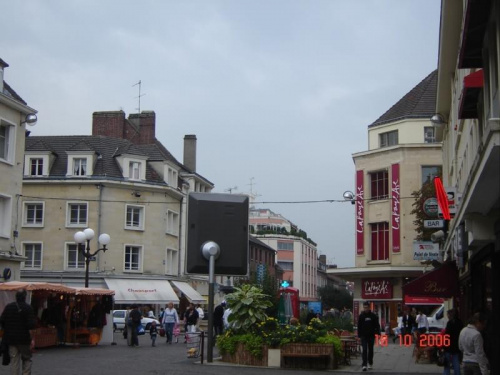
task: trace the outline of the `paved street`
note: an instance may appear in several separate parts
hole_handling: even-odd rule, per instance
[[[198,374],[217,375],[230,371],[240,374],[255,374],[266,375],[286,371],[287,375],[304,374],[306,370],[288,370],[234,366],[216,361],[212,364],[200,365],[199,359],[187,359],[186,344],[180,343],[167,346],[163,339],[158,341],[156,347],[152,347],[148,336],[140,336],[140,347],[132,348],[127,346],[120,333],[115,333],[116,346],[104,342],[94,347],[85,347],[75,348],[69,347],[41,349],[34,354],[33,375],[49,374],[54,375],[83,374],[107,375],[128,374],[170,374],[194,375]],[[443,370],[434,364],[415,364],[412,356],[412,348],[402,348],[391,343],[388,347],[376,349],[374,370],[369,371],[370,374],[441,374]],[[332,372],[336,374],[346,374],[359,373],[361,369],[361,361],[359,357],[353,359],[351,366],[343,367]],[[10,367],[0,366],[0,375],[5,375],[9,374]]]

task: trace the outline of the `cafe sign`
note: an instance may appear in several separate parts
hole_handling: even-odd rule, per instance
[[[366,300],[389,299],[393,299],[393,286],[391,280],[387,279],[362,279],[362,298]]]

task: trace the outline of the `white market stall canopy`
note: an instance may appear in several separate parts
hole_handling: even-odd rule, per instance
[[[193,288],[188,283],[179,281],[171,281],[172,284],[181,291],[188,300],[193,303],[198,303],[203,304],[207,302],[207,300],[198,292]]]
[[[150,280],[128,279],[116,279],[106,278],[105,281],[109,289],[115,290],[115,303],[120,304],[136,303],[141,304],[166,304],[170,302],[179,303],[179,299],[170,284],[167,280]]]

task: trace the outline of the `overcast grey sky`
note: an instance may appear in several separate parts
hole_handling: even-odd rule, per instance
[[[196,133],[198,140],[198,172],[214,183],[216,193],[237,186],[236,192],[249,192],[252,177],[258,201],[295,201],[341,199],[344,191],[354,189],[354,168],[351,153],[367,150],[367,127],[437,67],[440,0],[351,0],[221,1],[211,0],[189,1],[70,0],[20,1],[0,0],[0,57],[9,63],[4,79],[38,112],[39,121],[32,131],[33,135],[91,134],[92,112],[123,109],[128,115],[137,111],[137,87],[131,86],[141,79],[143,94],[140,110],[155,110],[157,118],[156,137],[182,162],[183,136]],[[343,203],[318,203],[314,204],[259,204],[283,215],[303,229],[318,245],[318,251],[340,266],[354,266],[354,206]]]

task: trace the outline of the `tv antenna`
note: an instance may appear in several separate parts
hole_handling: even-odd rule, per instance
[[[237,190],[238,188],[239,187],[236,186],[232,187],[225,189],[225,192],[229,192],[229,194],[233,194],[232,193],[233,190]]]
[[[138,107],[136,108],[138,111],[138,113],[141,113],[141,97],[147,94],[143,93],[145,94],[141,94],[141,85],[142,83],[140,79],[137,83],[131,87],[138,86],[139,94],[136,98],[138,98]]]

